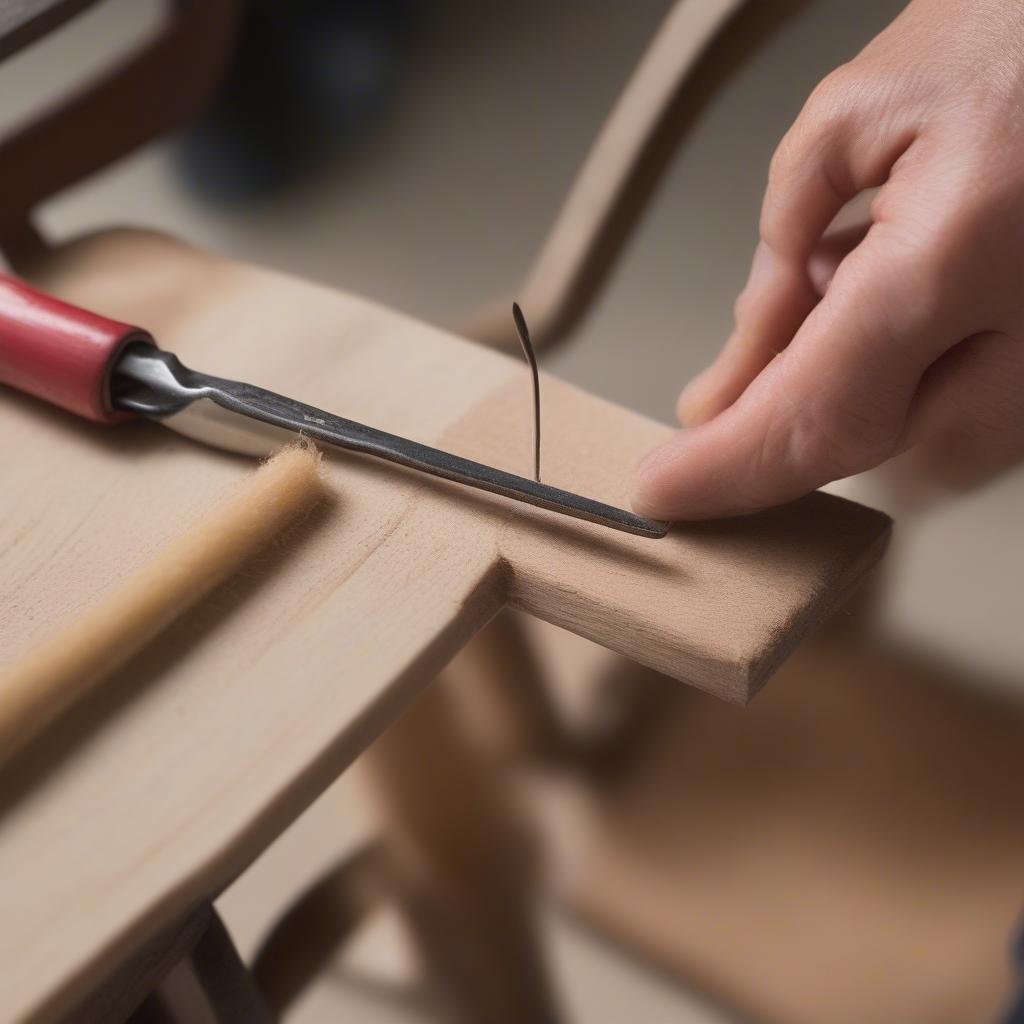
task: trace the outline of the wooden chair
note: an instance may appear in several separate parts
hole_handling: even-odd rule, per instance
[[[256,964],[257,991],[208,904],[339,772],[368,747],[388,827],[381,843],[344,869],[344,885],[323,884],[299,908],[323,910],[318,957],[381,894],[398,899],[457,1012],[472,1020],[553,1020],[555,1011],[526,903],[532,889],[528,836],[506,805],[509,792],[460,723],[442,686],[413,705],[438,670],[505,604],[574,630],[647,665],[737,702],[748,699],[806,632],[840,603],[882,553],[889,528],[885,517],[823,494],[755,519],[681,529],[657,545],[620,537],[357,460],[338,458],[328,468],[337,499],[250,578],[226,587],[137,656],[82,712],[59,723],[0,778],[0,865],[17,886],[4,889],[3,984],[15,1020],[152,1020],[178,1013],[189,991],[222,1020],[255,1020],[282,1010],[301,983],[286,919]],[[110,232],[51,249],[31,227],[31,211],[40,201],[149,137],[190,117],[213,82],[229,43],[234,4],[179,4],[166,32],[127,68],[135,95],[149,72],[153,96],[188,51],[191,87],[169,92],[165,105],[140,110],[118,74],[0,145],[0,166],[12,174],[0,216],[0,244],[21,273],[66,299],[151,328],[163,344],[210,371],[239,376],[496,464],[516,464],[509,442],[528,402],[518,363],[358,299],[226,261],[146,233]],[[112,433],[82,425],[27,398],[4,394],[0,450],[15,509],[5,518],[0,600],[4,659],[14,658],[112,585],[220,487],[246,471],[245,463],[139,426]],[[547,469],[553,480],[620,502],[632,461],[665,429],[551,379],[545,383],[548,426],[561,439]],[[3,35],[10,53],[85,4],[23,4]],[[560,735],[541,686],[506,707],[531,745]],[[585,239],[558,295],[585,296],[601,265]],[[531,675],[529,650],[506,632],[491,639],[503,653],[506,681]],[[545,309],[541,336],[553,337],[573,320],[561,298]],[[705,2],[699,23],[708,36],[738,4]],[[653,81],[655,104],[668,110],[684,76]],[[650,181],[627,159],[609,179],[614,193],[628,180]],[[622,238],[619,228],[586,232],[590,239]],[[638,137],[642,142],[662,123],[656,115]]]
[[[577,781],[564,815],[547,815],[545,831],[563,832],[562,819],[575,822],[566,842],[589,868],[556,874],[574,881],[561,895],[578,916],[748,1017],[785,1023],[865,1017],[865,992],[881,958],[894,962],[909,944],[932,953],[901,964],[897,976],[878,993],[874,1018],[925,1024],[944,1003],[963,1016],[991,1014],[1009,983],[1002,949],[1014,912],[1012,865],[1021,855],[1021,799],[997,784],[1001,772],[1019,773],[1023,721],[1016,707],[976,694],[977,682],[940,669],[917,652],[891,649],[873,637],[870,594],[844,622],[810,641],[781,675],[784,692],[762,700],[746,717],[680,692],[664,678],[613,655],[596,662],[563,634],[534,635],[531,623],[505,612],[476,636],[417,707],[424,719],[443,716],[442,703],[473,711],[469,737],[448,712],[447,742],[487,747],[492,764],[557,771]],[[538,347],[561,343],[580,322],[614,264],[672,152],[724,75],[800,4],[684,3],[676,3],[600,134],[531,269],[515,293],[530,308]],[[974,834],[993,864],[986,896],[972,882],[971,856],[946,858],[929,896],[947,912],[974,955],[944,959],[951,946],[915,914],[911,893],[925,894],[912,858],[902,859],[887,829],[926,850],[943,842],[943,830]],[[258,964],[265,987],[285,1004],[295,990],[277,981],[275,957],[317,917],[322,942],[339,944],[353,933],[358,917],[323,914],[327,894],[349,911],[361,889],[360,873],[343,865],[300,900],[273,933]],[[759,778],[766,801],[781,798],[793,812],[780,817],[771,878],[754,857],[738,863],[723,833],[709,859],[694,861],[691,837],[717,831],[722,807],[733,807],[733,821],[749,814],[739,784],[757,794]],[[808,913],[780,921],[765,913],[777,886],[793,881],[792,900],[799,899],[801,879],[822,869],[800,823],[819,821],[833,792],[848,800],[846,828],[857,829],[858,840],[829,855],[830,898],[811,899]],[[580,661],[588,665],[575,685],[613,691],[614,715],[589,734],[567,728],[552,698],[553,680]],[[950,782],[932,752],[933,737],[909,725],[915,715],[947,739],[950,762],[976,785],[974,806],[950,805],[935,819],[916,821],[915,802],[933,803]],[[459,327],[460,334],[511,352],[517,346],[504,298],[485,305]],[[876,800],[848,793],[835,753],[860,745],[875,757],[861,765],[862,789],[879,794]],[[406,800],[389,801],[384,793],[384,834],[407,846]],[[885,689],[906,733],[874,730],[872,709]],[[803,761],[807,779],[829,779],[818,787],[777,772],[775,742]],[[735,751],[742,769],[710,778],[690,749],[713,762],[716,748]],[[441,817],[418,830],[421,854],[460,832]],[[860,898],[857,879],[869,863],[884,865],[886,883],[869,899]],[[822,735],[793,737],[786,723],[801,716],[813,713]],[[429,806],[459,806],[459,788],[434,785]],[[895,829],[884,793],[895,786],[905,821]],[[842,914],[844,941],[818,941]],[[812,949],[843,968],[815,969]],[[706,925],[717,917],[727,929],[718,942]],[[392,739],[400,752],[414,727],[409,724]],[[444,847],[438,873],[460,858]],[[302,967],[280,972],[294,986]],[[907,768],[884,779],[895,760]],[[395,900],[401,882],[389,882]],[[371,887],[380,897],[380,874]]]

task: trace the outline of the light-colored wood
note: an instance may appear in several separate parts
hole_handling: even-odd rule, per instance
[[[471,1020],[538,1020],[551,1018],[553,1002],[539,967],[541,959],[536,941],[530,949],[529,905],[520,880],[509,876],[501,835],[512,823],[500,821],[500,799],[493,808],[471,800],[455,786],[423,786],[420,768],[405,750],[429,745],[432,736],[418,736],[416,722],[426,723],[458,751],[468,745],[470,731],[478,744],[472,776],[499,793],[502,786],[487,755],[564,764],[576,754],[570,734],[564,729],[519,619],[505,612],[474,637],[420,702],[414,721],[402,723],[401,742],[383,743],[371,756],[384,823],[385,846],[409,851],[432,866],[426,885],[422,877],[407,878],[404,888],[425,894],[423,914],[407,914],[420,947]],[[565,336],[586,312],[642,212],[663,166],[692,119],[683,116],[683,100],[700,100],[690,76],[722,28],[743,5],[743,0],[677,0],[607,119],[517,296],[527,304],[537,345],[549,345]],[[461,325],[461,333],[492,346],[516,351],[507,297],[478,311]],[[477,977],[451,970],[453,957],[429,956],[435,946],[457,951],[461,939],[463,957],[478,963]],[[458,906],[452,906],[450,877],[468,859],[479,867],[461,879]],[[472,942],[465,942],[466,922],[487,922],[487,928],[471,928]],[[409,803],[416,805],[416,829],[405,823]],[[408,874],[408,854],[396,863],[398,875]],[[461,827],[450,817],[455,807],[460,815]],[[520,936],[510,954],[509,935]],[[479,839],[489,831],[495,833],[490,843]],[[446,749],[439,752],[447,766]]]
[[[5,675],[0,683],[0,764],[28,744],[40,732],[146,644],[274,538],[279,538],[294,518],[311,507],[324,494],[319,471],[319,454],[312,446],[286,448],[262,466],[249,481],[172,542],[107,597],[43,641]]]
[[[536,916],[539,871],[534,840],[503,776],[481,738],[465,728],[458,711],[456,694],[446,673],[373,745],[359,765],[370,780],[385,841],[381,845],[389,870],[392,894],[409,928],[417,951],[452,1020],[468,1024],[518,1024],[523,1021],[551,1024],[558,1018]]]
[[[163,994],[174,1020],[183,1024],[191,1024],[199,1020],[209,1020],[211,1024],[276,1024],[276,1020],[269,1011],[240,957],[228,932],[216,912],[212,910],[206,929],[182,964],[183,972],[175,972],[166,981]]]
[[[398,909],[430,985],[454,1020],[504,1022],[559,1020],[535,912],[541,896],[533,839],[519,803],[507,784],[507,768],[527,760],[564,764],[571,746],[530,651],[522,616],[505,610],[478,632],[413,705],[366,753],[358,764],[373,796],[374,815],[380,826],[375,842],[338,864],[295,901],[273,927],[254,961],[254,972],[270,1008],[281,1015],[380,903],[387,901]]]
[[[803,633],[838,603],[880,555],[890,527],[884,515],[820,494],[755,520],[677,528],[662,542],[625,536],[340,452],[324,468],[336,501],[313,512],[285,551],[249,576],[235,578],[116,673],[100,702],[55,727],[0,779],[0,985],[11,1020],[54,1019],[138,943],[232,878],[398,714],[452,654],[505,603],[512,603],[730,700],[746,701]],[[124,231],[95,237],[61,251],[35,273],[35,282],[74,302],[149,328],[187,363],[216,374],[244,378],[390,430],[521,472],[530,466],[529,385],[523,365],[354,297],[206,255],[157,236]],[[5,393],[0,411],[0,474],[6,483],[0,533],[0,665],[11,665],[56,628],[108,594],[229,484],[251,471],[251,461],[197,446],[153,424],[96,428],[20,395]],[[546,479],[611,502],[627,501],[633,464],[668,429],[553,380],[545,381]]]
[[[565,764],[578,753],[556,710],[519,619],[508,612],[495,618],[471,640],[399,729],[400,740],[377,744],[369,758],[384,824],[384,847],[407,852],[394,863],[401,891],[421,893],[419,914],[404,901],[417,944],[468,1020],[539,1020],[551,1018],[553,1002],[542,974],[539,947],[531,943],[530,908],[521,879],[510,874],[502,836],[514,823],[500,819],[508,800],[472,800],[484,788],[499,794],[502,786],[488,755]],[[517,296],[528,305],[537,345],[549,345],[563,338],[586,312],[642,213],[662,169],[709,90],[692,74],[718,34],[743,4],[743,0],[677,0],[607,119]],[[507,297],[478,311],[461,325],[460,333],[495,347],[516,351]],[[422,747],[432,751],[431,763],[442,762],[437,782],[427,785],[414,753]],[[470,775],[476,784],[465,791],[443,779]],[[452,877],[459,875],[458,901],[452,899]],[[428,870],[410,871],[410,860],[430,865]],[[477,869],[466,874],[460,864],[471,861]],[[474,761],[473,769],[460,768],[460,759]],[[465,963],[476,963],[476,972],[467,972]],[[431,731],[421,736],[416,725]]]
[[[206,928],[211,912],[209,905],[203,905],[141,945],[92,993],[87,1001],[76,1006],[73,1024],[109,1024],[113,1021],[134,1024],[168,1024],[166,1015],[146,1014],[159,999],[156,994],[170,974],[177,973]]]
[[[801,647],[758,701],[742,712],[678,687],[646,670],[620,664],[618,685],[659,694],[660,712],[629,760],[608,780],[592,779],[546,806],[547,831],[559,853],[562,895],[576,911],[611,939],[731,1008],[731,1013],[766,1024],[943,1024],[997,1020],[1013,986],[1009,944],[1019,924],[1024,834],[1024,708],[978,690],[982,680],[937,665],[913,650],[888,648],[867,636],[830,629]],[[578,640],[545,633],[561,660],[579,661]]]

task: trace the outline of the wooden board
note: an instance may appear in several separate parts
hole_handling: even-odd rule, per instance
[[[0,781],[0,996],[11,1020],[54,1019],[140,942],[238,873],[383,729],[467,638],[508,602],[729,700],[746,701],[806,631],[832,609],[880,556],[890,528],[885,516],[822,494],[752,520],[676,528],[665,541],[629,537],[340,452],[327,468],[335,500],[251,574],[226,586],[131,662],[99,699],[67,721]],[[87,239],[53,257],[35,281],[71,301],[144,326],[195,368],[261,384],[389,430],[524,473],[531,463],[529,388],[525,366],[355,297],[212,257],[155,235],[121,231]],[[0,476],[4,481],[0,542],[0,664],[9,663],[117,583],[252,466],[242,458],[202,448],[151,423],[96,428],[20,395],[4,393],[0,409]],[[616,504],[627,502],[633,464],[667,429],[552,379],[545,379],[545,479]]]

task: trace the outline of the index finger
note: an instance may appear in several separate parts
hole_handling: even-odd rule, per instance
[[[928,365],[965,335],[948,300],[956,290],[940,279],[942,266],[907,251],[905,244],[889,244],[885,229],[876,225],[865,242],[841,266],[826,296],[808,317],[791,344],[765,367],[737,402],[712,421],[679,433],[645,460],[640,469],[634,507],[648,516],[671,519],[697,519],[748,512],[793,500],[827,482],[870,468],[894,454],[901,443],[907,412],[921,376]]]

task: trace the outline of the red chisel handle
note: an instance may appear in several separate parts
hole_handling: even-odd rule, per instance
[[[114,411],[110,399],[110,373],[125,345],[136,341],[153,343],[151,336],[144,330],[97,315],[64,302],[4,274],[0,274],[0,383],[8,385],[91,420],[109,423],[127,418],[126,414]]]

